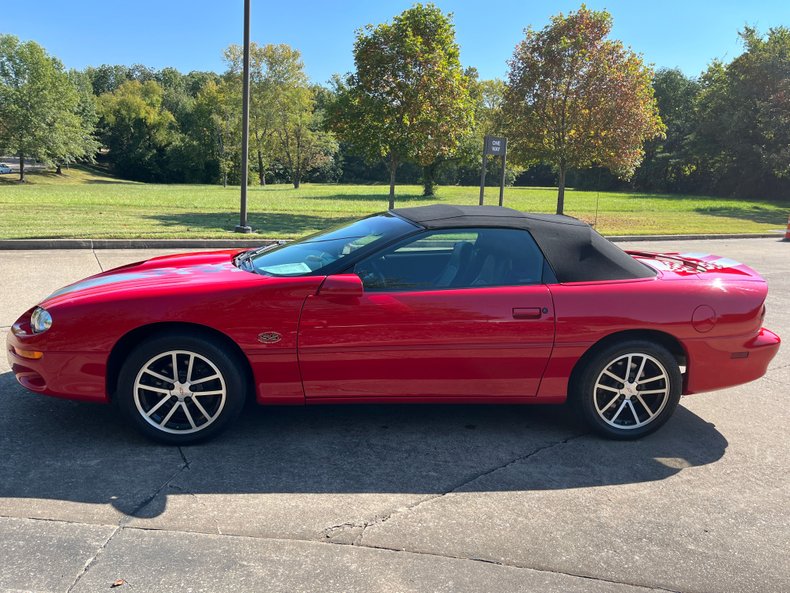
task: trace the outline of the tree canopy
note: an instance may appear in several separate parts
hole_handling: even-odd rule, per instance
[[[566,15],[557,15],[545,29],[528,31],[513,53],[507,81],[481,79],[473,66],[461,63],[451,16],[430,4],[418,4],[388,22],[358,30],[354,46],[355,70],[326,85],[310,84],[299,50],[285,45],[252,45],[250,161],[258,183],[345,182],[390,182],[390,203],[394,203],[395,182],[423,184],[424,195],[432,195],[435,184],[476,185],[480,180],[482,139],[486,133],[509,136],[507,184],[558,186],[558,210],[564,209],[564,187],[622,189],[789,200],[790,180],[790,29],[781,26],[762,32],[748,26],[740,33],[744,50],[729,61],[714,60],[700,75],[667,68],[654,72],[611,35],[612,16],[584,8]],[[31,158],[53,166],[94,159],[126,178],[163,183],[239,183],[241,160],[241,47],[232,45],[225,51],[226,69],[222,72],[180,72],[171,66],[157,70],[144,65],[101,65],[70,72],[37,44],[0,34],[0,154],[20,156],[20,178]],[[488,175],[494,185],[499,175]]]
[[[354,47],[355,72],[336,82],[337,98],[330,111],[333,125],[339,134],[354,150],[371,160],[388,158],[390,178],[390,207],[394,207],[396,169],[401,161],[412,160],[420,165],[428,165],[456,149],[463,135],[472,124],[473,106],[469,93],[469,82],[460,64],[459,51],[451,18],[432,4],[416,4],[387,23],[376,26],[369,25],[358,32]]]
[[[578,11],[553,17],[551,24],[539,31],[527,28],[525,39],[518,44],[510,63],[504,107],[512,157],[524,163],[548,162],[555,166],[559,173],[557,212],[563,213],[565,177],[568,168],[584,168],[601,165],[626,178],[631,177],[642,159],[644,142],[661,135],[664,130],[651,86],[652,72],[637,54],[625,48],[621,42],[608,39],[612,24],[610,13],[603,11],[591,11],[583,5]]]
[[[32,41],[22,42],[12,35],[0,35],[0,151],[8,151],[18,156],[20,163],[20,182],[25,180],[25,159],[34,158],[50,164],[70,163],[82,158],[92,158],[96,148],[92,134],[95,121],[92,97],[77,74],[70,76],[58,60],[49,56],[40,45]]]

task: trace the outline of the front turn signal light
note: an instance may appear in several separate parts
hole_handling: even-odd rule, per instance
[[[41,359],[43,356],[43,352],[39,351],[31,350],[26,350],[15,347],[13,347],[13,351],[19,356],[23,358],[35,360]]]

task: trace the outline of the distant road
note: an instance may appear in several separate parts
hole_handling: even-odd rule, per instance
[[[7,165],[14,173],[18,173],[19,169],[19,158],[15,156],[0,156],[0,163]],[[41,163],[25,159],[25,171],[33,171],[45,169],[46,167]]]

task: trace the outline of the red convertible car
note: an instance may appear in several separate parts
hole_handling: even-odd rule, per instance
[[[656,430],[671,417],[681,395],[720,389],[762,377],[779,347],[780,338],[763,327],[767,283],[747,265],[713,255],[624,252],[579,220],[562,216],[526,214],[505,208],[440,206],[394,209],[296,241],[246,251],[230,250],[159,257],[107,271],[58,290],[19,318],[8,335],[8,357],[19,383],[33,392],[88,401],[115,403],[135,427],[161,442],[183,444],[210,437],[228,426],[251,396],[262,404],[290,405],[371,402],[561,403],[569,399],[593,430],[618,439],[636,438]]]

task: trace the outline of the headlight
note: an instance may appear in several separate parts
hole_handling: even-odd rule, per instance
[[[34,333],[41,333],[49,329],[52,324],[52,318],[49,312],[40,307],[36,307],[31,316],[30,324]]]

